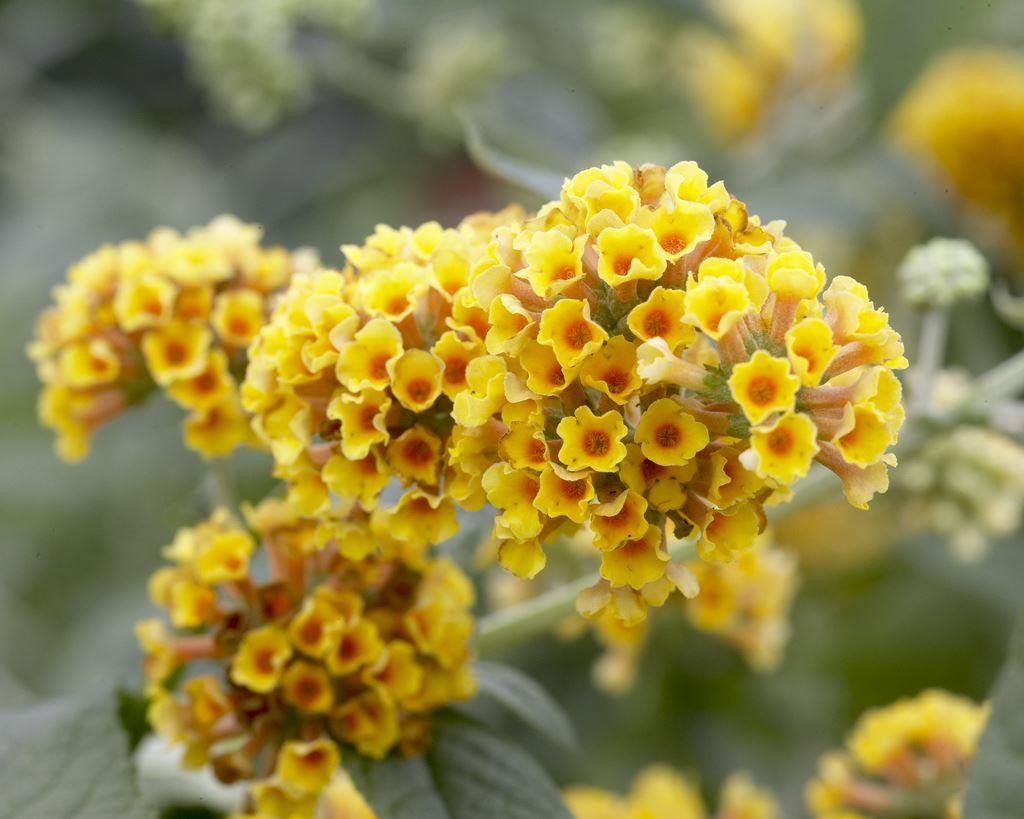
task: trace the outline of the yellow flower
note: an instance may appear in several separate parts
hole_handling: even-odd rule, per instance
[[[562,442],[558,455],[560,461],[573,471],[591,469],[597,472],[613,472],[627,453],[622,440],[628,432],[619,412],[610,411],[598,416],[587,406],[577,408],[575,413],[560,420],[557,426],[557,433]]]
[[[375,625],[370,621],[363,619],[334,631],[325,659],[326,667],[333,676],[344,676],[376,662],[384,649],[384,644]]]
[[[1024,245],[1024,212],[1017,194],[1024,171],[1016,146],[1024,133],[1024,60],[1018,50],[987,48],[963,48],[940,54],[917,79],[898,106],[888,128],[893,138],[943,190],[951,190],[968,205],[993,217],[1019,255]]]
[[[216,405],[229,403],[233,401],[236,385],[229,371],[229,365],[226,353],[220,349],[212,349],[202,370],[190,378],[177,380],[167,387],[167,394],[182,407],[192,410],[201,410]]]
[[[352,460],[341,455],[333,455],[323,466],[321,472],[324,483],[330,491],[344,498],[352,498],[357,500],[362,508],[371,511],[376,507],[379,495],[391,478],[387,465],[384,460],[378,453],[371,451],[364,458]]]
[[[637,372],[637,354],[635,346],[622,336],[616,336],[597,352],[586,359],[580,371],[580,379],[584,385],[596,389],[618,404],[624,404],[629,398],[642,384]]]
[[[432,348],[431,352],[442,363],[441,390],[446,396],[453,400],[458,393],[467,388],[466,372],[470,361],[482,354],[482,348],[478,341],[461,339],[459,332],[445,331]]]
[[[684,299],[686,318],[711,338],[717,340],[730,331],[739,319],[750,310],[752,306],[747,289],[743,284],[730,278],[714,276],[700,279],[691,279],[687,286]]]
[[[529,243],[522,253],[528,267],[519,275],[528,280],[535,293],[544,298],[550,298],[562,292],[583,277],[582,257],[586,242],[584,237],[572,238],[564,231],[556,228],[549,230],[536,232],[529,238]]]
[[[529,471],[513,469],[501,462],[490,467],[483,475],[483,487],[489,502],[502,511],[496,520],[496,530],[518,541],[524,541],[534,537],[541,531],[542,523],[535,501],[540,489],[539,477]]]
[[[793,371],[800,379],[804,386],[816,386],[839,349],[833,342],[831,328],[820,318],[806,318],[791,327],[785,334],[785,343],[788,356]]]
[[[232,347],[243,348],[247,346],[265,321],[265,308],[263,295],[258,291],[246,288],[238,288],[223,292],[216,297],[211,322],[221,341]]]
[[[732,396],[751,423],[758,424],[775,412],[786,412],[793,409],[796,394],[800,387],[800,380],[791,373],[788,360],[774,357],[763,350],[757,350],[749,360],[734,367],[728,383]]]
[[[507,370],[505,362],[499,356],[484,356],[471,361],[466,372],[468,388],[457,395],[454,402],[452,417],[458,425],[468,427],[482,426],[505,403],[505,391],[504,387]]]
[[[327,410],[327,416],[340,422],[341,448],[345,457],[352,460],[361,460],[366,458],[375,444],[386,443],[389,437],[386,421],[387,415],[392,403],[387,394],[381,391],[371,389],[355,394],[344,393],[332,401]]]
[[[86,389],[109,383],[116,380],[121,370],[121,362],[116,352],[107,341],[100,337],[74,343],[64,348],[61,352],[59,360],[59,370],[64,383],[75,389]]]
[[[458,532],[458,524],[453,503],[448,497],[429,494],[417,488],[413,488],[405,493],[394,508],[387,515],[389,531],[394,538],[415,548],[422,548],[442,542]]]
[[[599,252],[598,275],[608,286],[617,287],[631,281],[659,279],[666,266],[666,258],[660,250],[658,238],[654,231],[634,224],[621,227],[607,227],[597,236],[596,245]]]
[[[755,428],[751,434],[751,447],[757,456],[756,472],[758,476],[770,478],[786,486],[806,475],[819,448],[816,440],[817,430],[811,418],[804,414],[787,412],[769,426]]]
[[[278,686],[284,667],[293,652],[286,633],[274,626],[268,625],[247,632],[241,643],[231,667],[231,681],[259,693],[267,693]]]
[[[378,819],[377,815],[370,807],[356,788],[350,777],[345,773],[338,774],[324,792],[320,803],[321,819]]]
[[[238,446],[251,441],[251,431],[248,418],[234,397],[230,401],[194,411],[183,423],[184,439],[187,445],[208,458],[221,457],[229,453]]]
[[[590,303],[576,299],[565,298],[558,301],[542,313],[537,341],[551,347],[559,363],[565,368],[570,368],[580,363],[589,355],[601,347],[609,335],[602,327],[590,320]]]
[[[247,575],[249,567],[249,561],[255,547],[252,537],[241,528],[230,528],[213,536],[197,555],[194,562],[195,571],[198,578],[203,584],[217,584],[241,579]]]
[[[565,517],[577,524],[582,524],[587,517],[589,503],[596,497],[592,478],[588,473],[570,472],[553,463],[545,466],[540,474],[538,491],[534,501],[535,507],[542,513],[552,518]]]
[[[443,362],[428,351],[413,349],[406,351],[396,360],[388,364],[388,372],[391,378],[392,392],[402,405],[415,412],[422,412],[431,407],[441,393]]]
[[[401,333],[389,320],[381,318],[373,318],[355,333],[353,340],[344,344],[339,351],[337,363],[337,378],[349,391],[356,392],[366,389],[384,390],[390,382],[389,367],[402,355],[403,345]]]
[[[842,422],[838,431],[832,440],[848,463],[861,467],[866,467],[879,461],[887,448],[894,440],[895,436],[885,416],[869,403],[846,405]]]
[[[487,351],[492,354],[516,354],[534,333],[534,317],[531,311],[527,310],[516,296],[508,294],[501,294],[492,300],[488,312],[489,328],[486,333],[485,344]]]
[[[544,396],[553,396],[562,392],[576,377],[581,367],[564,368],[557,358],[553,349],[549,346],[531,340],[526,342],[519,354],[518,358],[527,375],[527,387],[534,393]]]
[[[668,554],[661,549],[661,532],[656,526],[648,524],[645,531],[641,537],[628,541],[614,549],[602,553],[600,574],[614,586],[629,586],[635,589],[639,589],[663,576],[668,562]]]
[[[618,220],[627,221],[633,217],[640,205],[639,195],[633,186],[633,170],[627,163],[619,161],[609,165],[588,169],[577,174],[563,186],[563,195],[565,199],[584,209],[586,223],[598,215],[605,219],[607,214]]]
[[[360,695],[347,701],[332,713],[332,724],[336,733],[355,746],[360,753],[375,758],[382,758],[400,737],[395,706],[383,694],[371,689]]]
[[[498,554],[499,564],[507,571],[520,578],[527,579],[532,579],[546,566],[547,558],[545,552],[537,539],[532,538],[523,541],[507,540],[500,543]]]
[[[437,483],[442,443],[438,437],[423,427],[416,426],[407,430],[387,446],[388,462],[399,475],[408,480],[419,482],[426,485],[433,485]]]
[[[594,534],[594,545],[603,552],[617,548],[627,541],[641,539],[647,530],[648,524],[645,516],[648,506],[647,500],[632,489],[621,493],[613,499],[601,504],[594,509],[590,524]]]
[[[331,708],[334,700],[331,681],[327,673],[321,665],[302,660],[296,660],[289,665],[282,676],[280,685],[285,699],[299,709],[308,713],[327,713]]]
[[[361,281],[361,299],[367,310],[392,325],[411,315],[417,303],[429,286],[430,280],[427,272],[422,266],[408,262],[402,261],[389,268],[386,275],[367,277]]]
[[[710,439],[708,429],[682,408],[678,402],[670,398],[661,398],[652,403],[644,412],[636,428],[634,439],[640,446],[644,456],[651,461],[662,466],[683,466],[708,445]]]
[[[766,274],[769,287],[778,298],[793,300],[813,299],[817,296],[824,284],[825,274],[821,266],[814,263],[810,254],[799,250],[780,253],[769,262]]]
[[[696,245],[709,239],[714,231],[714,216],[707,204],[683,199],[675,202],[671,207],[661,206],[654,209],[641,209],[638,220],[641,225],[654,233],[662,253],[668,261],[676,261],[694,249]]]
[[[148,331],[142,338],[142,350],[150,373],[156,383],[164,387],[176,380],[191,378],[199,374],[205,368],[212,337],[210,330],[202,325],[195,324],[173,323]]]
[[[375,664],[364,671],[363,678],[368,684],[379,687],[398,702],[404,705],[420,690],[424,679],[424,673],[416,658],[416,651],[411,644],[402,640],[393,640],[387,644]]]
[[[288,741],[284,743],[277,761],[275,772],[282,782],[303,793],[319,793],[328,785],[340,765],[341,758],[337,745],[326,739],[318,739],[307,742]]]
[[[322,658],[329,650],[334,634],[343,627],[343,623],[338,617],[338,611],[321,598],[312,597],[306,600],[290,624],[288,630],[289,638],[296,649],[311,657]]]
[[[712,512],[708,521],[703,528],[697,546],[698,554],[704,559],[713,562],[728,562],[753,546],[756,536],[763,529],[764,521],[763,514],[751,502],[744,502],[727,509]]]
[[[639,304],[630,311],[628,318],[628,326],[635,336],[644,341],[648,341],[654,338],[663,339],[671,352],[683,344],[691,342],[695,334],[693,327],[683,321],[686,312],[685,295],[682,291],[669,289],[659,286],[652,290],[646,301]]]
[[[178,289],[165,277],[152,272],[145,272],[140,275],[122,279],[119,283],[113,304],[114,313],[119,324],[129,333],[163,324],[169,321]]]

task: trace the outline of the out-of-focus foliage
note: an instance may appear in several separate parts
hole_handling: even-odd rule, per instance
[[[867,280],[877,301],[892,306],[895,325],[913,340],[917,318],[897,303],[894,270],[909,247],[933,234],[979,238],[954,198],[890,149],[887,125],[896,104],[930,60],[952,47],[997,46],[1021,55],[1019,3],[861,0],[860,52],[850,62],[841,106],[788,108],[785,132],[768,129],[729,145],[717,139],[674,72],[678,35],[699,30],[729,38],[728,26],[698,2],[457,2],[202,2],[205,26],[175,20],[175,2],[150,3],[150,15],[128,0],[10,0],[0,5],[0,403],[0,669],[0,701],[9,697],[8,676],[41,693],[79,692],[99,680],[138,681],[138,659],[127,625],[147,612],[145,577],[159,565],[158,546],[203,509],[205,472],[199,458],[181,449],[175,408],[155,400],[100,438],[86,463],[72,470],[52,457],[50,435],[35,424],[36,377],[24,354],[33,320],[66,267],[101,242],[128,239],[163,223],[182,229],[227,211],[263,225],[271,244],[316,246],[335,264],[339,244],[359,241],[378,222],[416,224],[433,217],[450,226],[472,210],[498,207],[513,197],[474,169],[460,143],[460,112],[468,115],[484,143],[560,176],[601,160],[662,161],[695,158],[757,212],[787,214],[790,233],[834,271]],[[778,791],[787,817],[799,811],[802,787],[823,750],[838,746],[860,712],[937,685],[980,701],[1000,666],[1024,565],[1020,532],[996,536],[985,559],[964,566],[934,534],[910,536],[891,508],[841,517],[821,506],[787,520],[776,541],[797,546],[805,577],[794,607],[791,642],[776,673],[753,676],[734,650],[667,617],[654,620],[633,690],[612,705],[590,682],[590,668],[602,649],[590,637],[567,644],[551,636],[510,655],[569,707],[585,753],[566,755],[511,724],[508,732],[537,750],[558,782],[595,782],[622,794],[638,769],[655,760],[697,772],[712,792],[731,771],[743,768]],[[978,372],[1020,348],[1022,338],[982,303],[954,307],[949,362]],[[263,496],[269,461],[246,453],[226,465],[243,499]],[[995,278],[1013,279],[1016,263],[991,256]]]

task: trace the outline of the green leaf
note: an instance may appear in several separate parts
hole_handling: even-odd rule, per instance
[[[438,725],[433,745],[424,757],[413,759],[391,758],[379,761],[348,755],[345,762],[353,781],[380,819],[558,819],[571,819],[557,788],[539,764],[523,750],[474,724],[447,722]]]
[[[540,765],[522,749],[505,741],[476,725],[452,723],[440,726],[427,759],[437,788],[453,819],[572,819],[557,788]]]
[[[116,692],[118,719],[127,736],[128,745],[131,752],[135,750],[144,737],[151,733],[152,729],[147,719],[148,701],[143,693],[119,687]]]
[[[126,738],[119,724],[114,701],[109,694],[89,698],[47,701],[17,710],[0,710],[0,818],[5,819],[96,819],[150,817],[155,814],[144,807],[136,791]]]
[[[518,670],[504,664],[480,661],[474,664],[474,672],[479,685],[479,697],[493,701],[501,705],[538,733],[564,748],[573,748],[577,741],[573,726],[562,708],[546,690],[534,680]]]
[[[464,114],[462,118],[466,148],[468,153],[478,167],[491,175],[534,194],[543,199],[557,199],[561,190],[562,177],[554,172],[508,155],[486,141],[480,127],[472,117]]]
[[[349,753],[344,759],[345,766],[358,790],[371,805],[379,819],[450,819],[450,814],[440,798],[425,759],[421,757],[409,759],[394,757],[378,761]]]
[[[1024,776],[1020,775],[1024,767],[1024,709],[1020,708],[1024,700],[1024,614],[1016,625],[1008,657],[995,687],[990,715],[971,769],[971,776],[965,799],[964,816],[973,819],[1016,819],[1021,816],[1021,806],[1024,802]]]

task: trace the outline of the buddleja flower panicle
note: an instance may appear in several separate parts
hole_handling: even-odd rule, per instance
[[[259,780],[256,796],[269,788],[300,803],[315,799],[332,780],[345,747],[379,758],[396,748],[411,755],[429,743],[430,714],[447,703],[472,697],[476,686],[469,667],[474,592],[469,579],[448,559],[433,557],[408,558],[377,543],[371,554],[351,532],[346,519],[307,519],[284,500],[271,499],[244,510],[248,529],[222,508],[197,526],[180,530],[164,554],[172,564],[158,570],[150,580],[150,596],[168,615],[137,624],[150,700],[148,719],[162,737],[185,746],[185,764],[191,768],[208,764],[221,781]],[[259,571],[256,556],[260,548],[267,570]]]
[[[808,807],[816,819],[860,819],[907,814],[936,816],[959,819],[961,796],[967,781],[968,767],[976,752],[979,738],[988,716],[988,707],[942,690],[932,689],[888,706],[871,710],[862,715],[847,738],[845,750],[825,754],[820,763],[818,777],[809,783],[806,792]]]
[[[535,216],[499,228],[469,277],[467,301],[487,313],[486,353],[467,366],[467,387],[454,399],[452,413],[461,447],[493,458],[475,461],[487,500],[499,510],[494,529],[503,566],[533,577],[545,564],[544,544],[585,525],[601,555],[602,581],[580,599],[580,612],[597,617],[610,607],[621,621],[635,624],[673,592],[691,585],[691,570],[670,559],[668,546],[692,536],[701,559],[729,563],[751,547],[765,523],[764,503],[782,501],[815,459],[841,476],[849,501],[860,508],[887,485],[886,469],[904,416],[895,369],[906,366],[902,341],[860,283],[841,275],[826,285],[825,270],[773,223],[765,225],[692,161],[666,168],[619,163],[583,171],[565,182],[560,199],[544,206]],[[460,447],[448,452],[453,469],[460,468]]]
[[[207,457],[219,457],[252,440],[248,419],[240,406],[238,383],[246,365],[246,347],[267,319],[271,296],[287,285],[293,274],[315,262],[310,254],[261,245],[261,228],[225,215],[183,234],[168,228],[156,229],[144,240],[103,246],[69,268],[66,282],[53,289],[54,304],[41,314],[28,352],[44,385],[39,401],[39,419],[57,433],[56,448],[61,457],[72,462],[86,457],[95,430],[160,388],[189,414],[184,423],[184,443]]]

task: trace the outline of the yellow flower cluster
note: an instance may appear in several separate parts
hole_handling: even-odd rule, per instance
[[[246,795],[246,810],[230,814],[229,819],[324,819],[378,819],[377,815],[357,789],[350,776],[342,769],[336,769],[328,783],[319,794],[313,792],[297,794],[295,790],[280,782],[264,781],[255,784]]]
[[[626,624],[642,621],[648,608],[692,584],[692,574],[669,557],[673,540],[692,536],[702,560],[728,563],[750,548],[764,525],[763,502],[782,499],[816,459],[841,477],[850,503],[863,508],[874,493],[887,488],[888,447],[894,443],[904,416],[895,369],[906,366],[901,339],[858,281],[838,275],[825,287],[825,271],[774,223],[764,225],[692,162],[634,168],[622,162],[584,171],[566,181],[560,197],[526,220],[500,227],[470,276],[465,302],[487,312],[486,351],[466,368],[466,385],[453,399],[455,430],[447,458],[454,474],[482,474],[482,492],[498,512],[494,529],[502,565],[518,574],[532,577],[545,565],[544,543],[586,525],[601,558],[602,580],[580,597],[580,612],[595,617],[610,607]]]
[[[332,495],[355,500],[370,513],[373,530],[420,550],[450,537],[456,530],[455,501],[468,507],[484,503],[477,473],[453,473],[447,466],[447,451],[458,444],[453,438],[452,401],[465,388],[468,363],[482,355],[487,313],[464,298],[472,264],[483,250],[494,227],[516,219],[520,212],[512,207],[502,213],[471,215],[455,229],[443,229],[434,221],[414,229],[381,227],[361,246],[344,246],[349,263],[344,271],[323,270],[297,277],[250,348],[250,364],[242,391],[244,407],[254,415],[254,429],[273,451],[277,475],[289,482],[291,500],[308,514],[324,513]],[[394,504],[379,506],[379,495],[393,478],[406,488]]]
[[[818,777],[810,782],[807,789],[807,805],[816,819],[867,819],[884,816],[923,815],[959,819],[959,799],[967,778],[967,768],[976,751],[979,737],[987,717],[988,707],[940,690],[928,690],[916,696],[863,714],[847,738],[846,750],[827,754],[820,762]]]
[[[260,228],[223,215],[184,234],[165,228],[154,231],[147,239],[103,246],[68,269],[67,281],[54,289],[54,305],[43,312],[37,324],[36,339],[28,348],[44,386],[39,401],[40,420],[57,433],[56,450],[65,460],[76,461],[86,456],[94,430],[159,388],[189,413],[184,423],[185,444],[210,458],[223,455],[250,438],[249,422],[241,408],[237,383],[246,365],[246,347],[269,316],[268,297],[285,286],[304,259],[279,247],[262,247]]]
[[[929,170],[937,175],[943,187],[950,189],[970,205],[1002,223],[1002,228],[1019,252],[1024,251],[1024,210],[1019,193],[1024,183],[1024,165],[1018,147],[1024,137],[1024,57],[1014,52],[990,49],[953,51],[938,58],[915,83],[895,112],[890,125],[894,139]]]
[[[628,794],[621,796],[602,789],[590,787],[575,787],[565,790],[564,797],[575,819],[691,819],[779,819],[781,813],[779,805],[771,794],[756,787],[745,774],[734,774],[727,779],[721,789],[717,811],[712,813],[705,805],[698,788],[668,766],[654,765],[645,769],[636,777]]]
[[[797,586],[797,561],[789,552],[769,546],[767,536],[761,536],[751,550],[744,553],[733,563],[718,564],[695,560],[685,564],[696,580],[693,596],[680,598],[683,611],[695,629],[718,637],[738,650],[749,665],[759,671],[770,671],[778,665],[789,636],[789,611]],[[606,650],[594,668],[595,683],[607,692],[620,693],[632,689],[640,656],[648,634],[648,621],[628,625],[620,622],[609,609],[593,623],[595,636]]]
[[[286,501],[271,499],[245,509],[246,529],[222,508],[203,524],[181,530],[164,553],[173,564],[158,570],[150,580],[150,597],[167,612],[170,628],[160,618],[143,621],[137,627],[150,699],[149,721],[167,740],[184,745],[186,766],[209,765],[220,780],[258,779],[252,790],[256,802],[288,800],[297,807],[315,800],[337,770],[342,744],[354,746],[360,754],[379,758],[395,747],[412,754],[426,745],[431,712],[450,701],[468,699],[476,688],[469,666],[473,592],[470,582],[455,565],[443,558],[411,559],[385,548],[367,547],[348,518],[314,520],[300,516]],[[263,544],[267,569],[258,579],[254,570],[257,539]],[[179,694],[167,689],[169,682],[181,679]]]
[[[673,52],[679,77],[709,127],[723,139],[734,140],[753,134],[781,115],[783,106],[802,96],[817,99],[834,95],[850,75],[861,47],[862,25],[856,0],[716,0],[707,4],[724,31],[720,34],[704,28],[687,28],[680,34]]]

